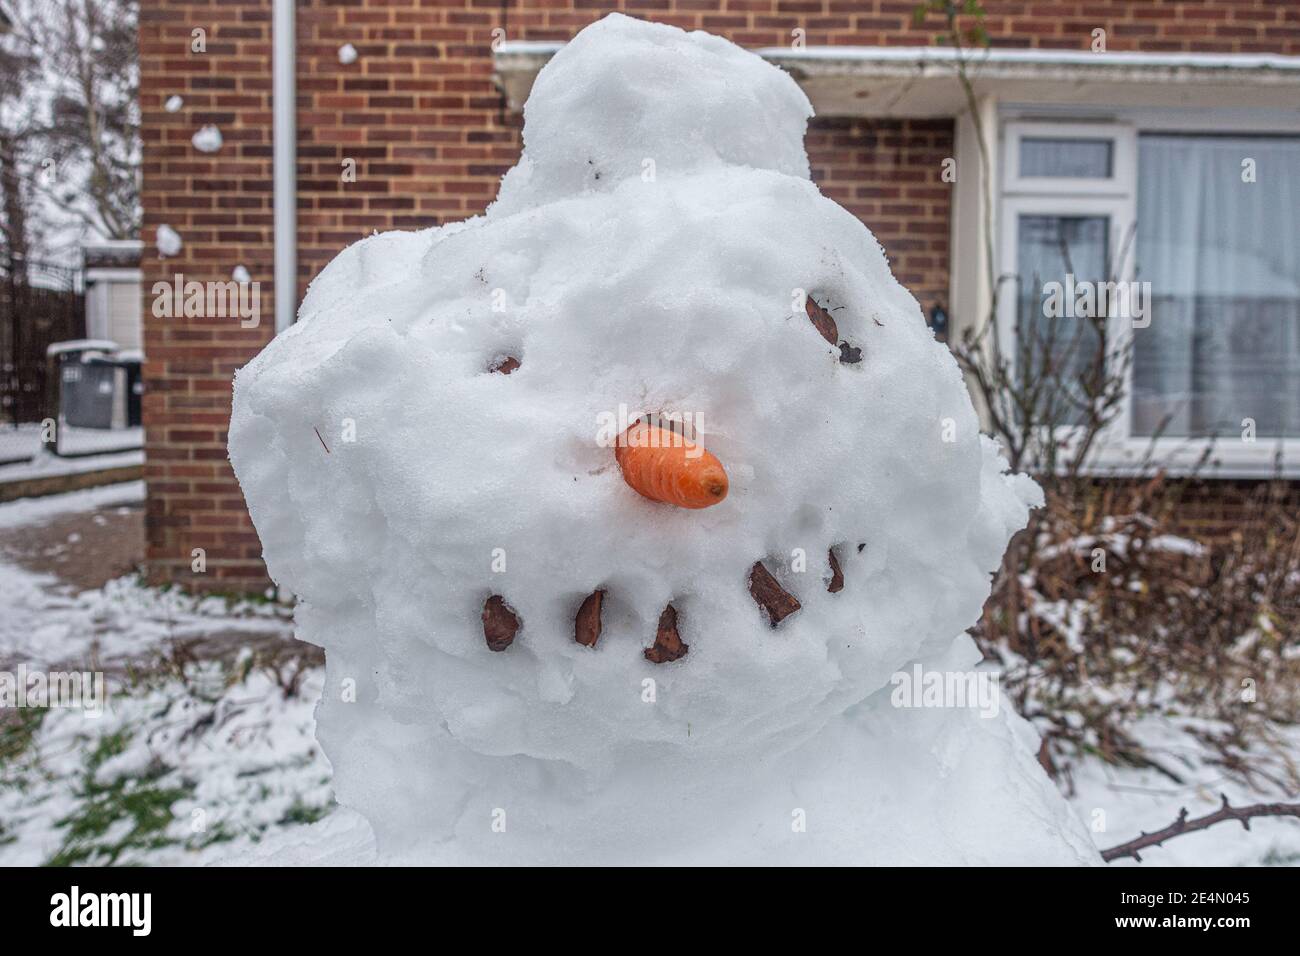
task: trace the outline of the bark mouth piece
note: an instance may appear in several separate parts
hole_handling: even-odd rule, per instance
[[[785,589],[762,561],[757,561],[751,567],[747,588],[774,631],[787,618],[803,608],[797,597]],[[483,603],[482,620],[485,643],[491,652],[504,652],[512,645],[522,626],[521,620],[502,595],[493,594]],[[653,644],[642,649],[645,659],[656,664],[671,663],[687,655],[690,646],[682,640],[676,607],[670,602],[660,614]],[[606,588],[597,588],[583,600],[574,617],[574,641],[582,646],[595,650],[602,634]],[[831,594],[839,593],[844,588],[844,575],[834,550],[827,552],[831,578],[825,589]]]

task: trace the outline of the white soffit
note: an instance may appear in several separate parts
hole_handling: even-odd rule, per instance
[[[1300,108],[1300,57],[1252,54],[1147,53],[1102,53],[1029,49],[966,50],[968,75],[977,94],[1011,101],[1077,105],[1226,107],[1233,106]],[[802,48],[766,48],[753,51],[791,74],[809,97],[818,115],[863,116],[952,117],[964,109],[966,99],[958,79],[956,51],[945,47],[870,47],[826,46]],[[538,71],[562,43],[507,41],[494,52],[495,77],[511,109],[521,109]]]

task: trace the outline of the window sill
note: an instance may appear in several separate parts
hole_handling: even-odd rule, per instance
[[[1147,477],[1160,469],[1174,477],[1194,476],[1210,480],[1258,480],[1278,477],[1289,480],[1300,480],[1300,439],[1283,439],[1260,437],[1249,443],[1233,437],[1216,441],[1207,454],[1208,440],[1192,438],[1166,438],[1153,442],[1143,439],[1121,439],[1099,445],[1083,473],[1095,477]]]

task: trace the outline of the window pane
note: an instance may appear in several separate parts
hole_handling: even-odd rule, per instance
[[[1059,308],[1068,275],[1078,282],[1099,282],[1107,280],[1109,219],[1102,216],[1056,216],[1020,215],[1017,226],[1018,270],[1017,375],[1023,389],[1037,385],[1043,398],[1036,413],[1042,425],[1071,425],[1083,422],[1088,390],[1102,367],[1104,343],[1096,322]]]
[[[1106,139],[1023,137],[1020,141],[1019,163],[1021,177],[1060,177],[1109,179],[1112,174],[1112,140]]]
[[[1137,251],[1138,279],[1151,283],[1150,327],[1134,331],[1132,425],[1134,435],[1218,436],[1238,441],[1249,418],[1258,437],[1300,437],[1300,139],[1151,135],[1140,139]]]

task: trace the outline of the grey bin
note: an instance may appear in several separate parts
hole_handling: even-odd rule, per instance
[[[93,357],[81,362],[64,362],[61,369],[61,413],[66,424],[75,427],[103,429],[127,427],[130,399],[128,370],[125,364],[112,359]]]
[[[117,343],[107,340],[84,339],[50,344],[46,353],[55,375],[51,380],[57,382],[57,413],[64,424],[74,427],[96,429],[120,429],[139,424],[140,356],[138,352],[119,352]]]

